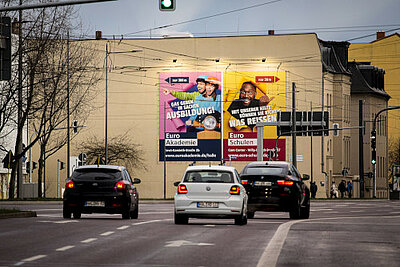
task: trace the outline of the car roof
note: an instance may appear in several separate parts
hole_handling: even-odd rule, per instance
[[[252,162],[247,164],[245,167],[245,168],[250,167],[270,166],[277,167],[288,167],[292,164],[291,163],[283,161],[255,161],[257,162]]]
[[[211,165],[200,165],[196,166],[188,166],[186,170],[186,171],[203,170],[211,170],[228,171],[233,172],[236,170],[233,166],[229,166]]]
[[[76,170],[89,169],[106,169],[117,170],[121,171],[126,168],[122,166],[110,165],[85,165],[77,168]]]

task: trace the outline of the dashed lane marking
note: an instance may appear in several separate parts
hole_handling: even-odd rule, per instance
[[[140,222],[136,223],[132,223],[132,225],[140,225],[147,224],[151,223],[165,221],[169,221],[173,219],[164,219],[162,220],[155,220]]]
[[[70,245],[71,246],[66,246],[56,249],[56,251],[60,251],[61,252],[74,248],[76,246],[72,246]]]
[[[96,238],[91,238],[81,241],[81,243],[89,243],[94,241],[98,239]]]
[[[122,226],[116,229],[120,230],[124,230],[130,227],[129,225],[124,225],[126,226]]]
[[[22,260],[22,262],[30,262],[43,258],[48,256],[46,255],[38,255],[28,258]]]
[[[102,236],[108,236],[116,232],[113,231],[110,231],[100,234]]]

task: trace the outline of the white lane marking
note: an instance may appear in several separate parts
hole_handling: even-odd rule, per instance
[[[65,251],[73,248],[76,246],[73,246],[69,245],[71,246],[66,246],[56,249],[56,251]]]
[[[212,246],[215,244],[209,243],[195,243],[190,241],[182,240],[178,240],[174,241],[169,241],[165,243],[169,243],[164,247],[173,247],[190,246]]]
[[[132,225],[139,225],[152,223],[156,222],[167,221],[173,220],[171,219],[165,219],[161,220],[155,220],[140,222],[136,223],[132,223]]]
[[[204,225],[204,227],[215,227],[217,225],[213,225],[209,224],[210,225]]]
[[[392,214],[400,214],[400,212],[389,212]]]
[[[37,255],[35,256],[21,260],[24,262],[30,262],[43,258],[48,256],[46,255]]]
[[[63,209],[35,209],[35,211],[60,211]]]
[[[120,230],[124,230],[130,227],[129,225],[124,225],[126,226],[122,226],[116,229]]]
[[[24,262],[16,262],[18,263],[14,264],[16,266],[20,266],[24,264]]]
[[[96,238],[91,238],[81,241],[81,243],[89,243],[94,241],[98,239]]]
[[[278,224],[285,223],[285,221],[257,221],[251,220],[251,223],[262,224]]]
[[[272,238],[265,249],[261,257],[258,262],[257,267],[270,266],[276,266],[277,261],[290,228],[292,225],[301,221],[290,221],[280,225]]]
[[[314,223],[319,221],[330,220],[353,219],[361,218],[359,219],[368,218],[377,218],[374,216],[362,216],[352,217],[347,217],[323,218],[303,220],[291,221],[280,225],[272,238],[268,244],[261,257],[258,262],[257,267],[270,266],[268,267],[276,266],[277,261],[279,257],[284,243],[291,226],[296,223]],[[396,216],[381,216],[381,218],[400,218],[400,215]]]
[[[37,214],[37,217],[47,217],[56,218],[60,218],[63,216],[51,214]]]
[[[62,224],[71,223],[75,223],[79,221],[75,220],[69,220],[55,221],[51,221],[45,220],[47,221],[39,221],[37,222],[47,223]]]
[[[145,215],[152,214],[168,214],[172,212],[170,211],[166,211],[168,212],[140,212],[140,214],[147,214]]]
[[[110,231],[100,234],[102,236],[107,236],[112,234],[116,232],[113,231]]]

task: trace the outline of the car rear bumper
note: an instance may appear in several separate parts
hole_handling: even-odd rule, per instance
[[[228,217],[233,217],[241,214],[243,206],[243,199],[238,196],[233,196],[228,199],[190,199],[183,195],[176,195],[175,198],[175,213],[182,215],[187,215],[191,217],[207,217],[211,218]],[[204,208],[198,207],[198,202],[213,202],[218,203],[218,208]]]
[[[271,197],[267,199],[258,199],[251,198],[253,199],[249,199],[247,207],[248,207],[248,211],[252,211],[250,212],[257,211],[289,211],[289,210],[293,203],[293,198],[291,197]]]
[[[125,196],[101,196],[103,197],[97,196],[71,196],[64,199],[63,204],[65,208],[69,209],[72,213],[74,210],[78,210],[82,213],[109,213],[107,214],[123,213],[126,209],[131,207],[128,205],[135,205],[137,202],[131,203],[131,199]],[[88,205],[89,201],[101,202],[105,205],[101,207]]]

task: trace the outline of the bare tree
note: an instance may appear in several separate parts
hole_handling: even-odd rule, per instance
[[[22,68],[20,80],[13,78],[8,87],[4,89],[11,97],[7,104],[6,110],[20,106],[21,115],[16,118],[11,116],[3,125],[16,125],[12,129],[16,129],[17,137],[10,182],[9,197],[14,199],[16,176],[21,177],[22,166],[18,166],[22,157],[36,142],[40,141],[41,152],[39,168],[43,170],[47,153],[51,156],[66,143],[66,131],[55,131],[61,126],[65,126],[67,115],[65,106],[66,102],[66,84],[69,79],[71,92],[71,114],[78,117],[78,109],[82,110],[84,114],[90,107],[87,100],[91,97],[90,90],[97,80],[94,68],[89,68],[95,59],[89,47],[85,47],[77,43],[71,46],[71,52],[69,60],[70,73],[67,78],[66,33],[77,26],[72,23],[78,21],[73,6],[46,8],[23,11],[23,19],[15,13],[6,14],[19,20],[17,27],[20,38],[19,49],[12,57],[16,58],[22,53]],[[19,145],[22,139],[22,129],[29,118],[29,124],[37,133],[35,139],[21,151]],[[20,1],[3,1],[2,5],[18,5]],[[39,170],[39,195],[41,193],[41,182],[42,176]],[[15,95],[22,93],[24,97],[23,102]],[[41,0],[31,0],[24,3],[44,2]],[[7,118],[2,114],[0,118]],[[57,137],[50,138],[53,134]]]
[[[388,165],[389,177],[393,176],[392,175],[392,169],[393,165],[400,165],[400,138],[391,137],[389,140],[388,155]]]
[[[125,133],[111,138],[108,142],[108,163],[116,165],[123,165],[134,173],[134,169],[140,169],[147,170],[143,156],[143,152],[140,145],[133,142],[130,137],[129,131]],[[87,160],[88,164],[95,164],[99,163],[99,159],[104,159],[105,153],[104,144],[104,140],[99,140],[96,136],[92,136],[92,137],[88,139],[79,146],[79,150],[87,154]]]

